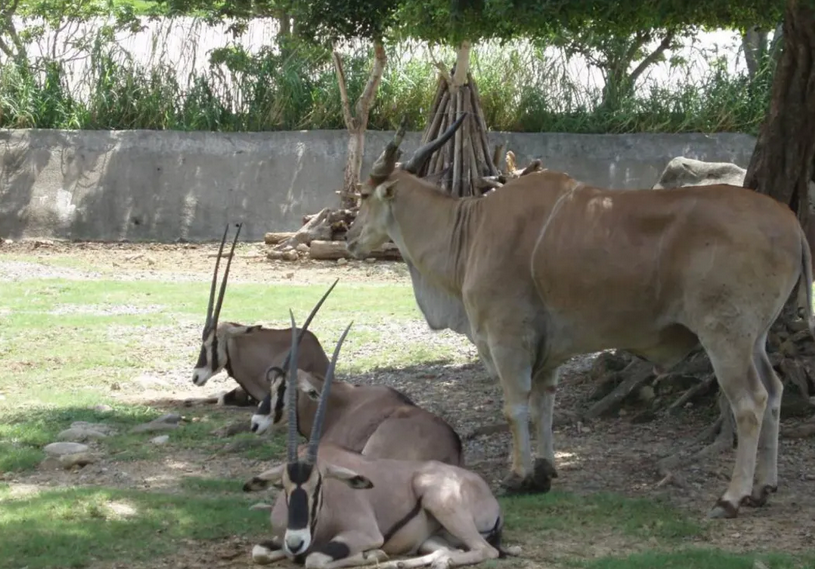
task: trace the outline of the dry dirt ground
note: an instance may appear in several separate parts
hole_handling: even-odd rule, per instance
[[[563,373],[556,406],[560,419],[555,435],[559,475],[553,484],[554,489],[583,493],[606,491],[647,498],[665,497],[700,521],[727,484],[735,456],[731,450],[680,470],[687,487],[662,484],[655,467],[657,459],[679,449],[710,423],[711,409],[691,409],[674,418],[661,417],[647,424],[632,424],[629,414],[582,425],[568,419],[587,407],[587,396],[594,388],[588,373],[594,357],[586,356],[572,360]],[[218,245],[161,245],[40,242],[34,241],[0,245],[0,281],[53,276],[81,279],[207,281]],[[734,551],[771,549],[798,552],[815,548],[815,447],[811,439],[781,439],[779,455],[779,489],[764,509],[744,509],[737,520],[706,522],[718,524],[722,531],[712,532],[708,545]],[[445,416],[461,434],[470,432],[473,428],[502,421],[501,409],[502,399],[498,385],[487,377],[473,349],[469,349],[470,363],[456,367],[426,367],[372,374],[366,380],[387,383],[402,390],[417,403]],[[235,257],[232,282],[327,284],[340,277],[342,283],[409,283],[407,272],[401,263],[267,262],[262,244],[242,244]],[[137,461],[118,466],[107,464],[93,465],[87,474],[97,483],[135,487],[159,487],[176,472],[195,471],[197,475],[242,479],[257,470],[257,462],[236,457],[211,461],[191,450],[188,455],[173,456],[173,464]],[[194,546],[173,557],[151,563],[150,567],[246,566],[246,553],[252,546],[238,537],[225,542],[213,544],[214,551]],[[466,462],[495,484],[506,471],[510,437],[506,432],[480,436],[466,442]],[[172,406],[185,397],[202,397],[202,391],[192,386],[185,371],[163,385],[131,395],[130,400]],[[637,550],[637,544],[575,542],[526,544],[527,549],[547,549],[546,558],[594,549],[599,554]],[[13,481],[17,484],[76,484],[76,473],[38,471]],[[211,393],[235,385],[224,379],[209,385]],[[4,252],[28,256],[27,262],[4,260]],[[425,327],[419,326],[409,333],[431,334]],[[218,413],[248,414],[252,411],[222,410]],[[102,564],[98,569],[136,565]],[[443,399],[436,395],[445,386]],[[785,426],[796,420],[783,419]]]

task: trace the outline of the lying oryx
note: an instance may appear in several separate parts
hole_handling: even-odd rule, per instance
[[[254,546],[253,559],[260,564],[287,558],[305,562],[307,568],[327,568],[358,566],[384,561],[389,555],[426,554],[422,559],[398,563],[400,567],[416,567],[437,562],[448,562],[452,565],[472,564],[501,555],[500,544],[503,521],[499,505],[483,478],[463,468],[434,461],[406,461],[367,457],[334,444],[319,442],[339,350],[349,330],[350,324],[337,342],[325,380],[308,445],[298,453],[295,378],[297,367],[297,343],[293,333],[290,366],[288,372],[288,444],[287,463],[276,466],[245,483],[244,491],[263,490],[270,484],[281,488],[271,512],[273,540]],[[460,546],[468,551],[453,550]]]
[[[265,378],[266,369],[274,365],[281,365],[289,350],[289,329],[271,329],[256,325],[249,326],[233,322],[218,322],[235,247],[242,224],[237,224],[237,229],[227,263],[217,302],[213,308],[219,264],[229,226],[226,227],[216,260],[199,357],[193,372],[193,384],[203,386],[214,375],[224,369],[241,386],[220,397],[220,403],[238,403],[245,399],[239,396],[240,387],[251,398],[248,404],[256,404],[268,394],[269,385]],[[328,359],[317,337],[309,330],[301,336],[302,364],[304,370],[323,372],[328,364]],[[336,284],[336,280],[315,307],[306,322],[306,326]]]
[[[796,217],[787,206],[759,192],[727,185],[679,188],[668,191],[599,189],[552,170],[534,173],[507,182],[500,190],[480,198],[454,198],[414,175],[430,155],[422,146],[402,168],[395,168],[404,129],[400,128],[360,188],[360,209],[347,234],[347,249],[361,259],[390,238],[395,242],[410,271],[416,300],[431,329],[449,328],[469,336],[490,374],[500,380],[504,397],[504,412],[513,436],[511,471],[504,484],[513,491],[547,491],[554,473],[553,412],[559,367],[572,356],[618,347],[652,361],[659,371],[669,369],[701,344],[709,356],[720,385],[736,418],[738,443],[731,483],[709,514],[714,517],[735,517],[741,504],[762,506],[777,487],[777,450],[782,386],[765,351],[768,331],[796,286],[804,287],[808,323],[812,331],[812,254]],[[537,461],[532,460],[529,420],[537,437]],[[462,116],[442,138],[460,125]]]
[[[418,460],[438,460],[449,464],[462,465],[464,459],[461,439],[453,428],[440,417],[416,405],[405,395],[393,388],[381,385],[359,385],[333,381],[323,427],[323,442],[337,444],[347,449],[373,457]],[[274,367],[269,370],[271,392],[263,399],[251,421],[251,430],[259,434],[271,427],[278,427],[285,424],[287,415],[283,411],[287,404],[286,390],[287,386],[286,375],[280,367]],[[296,387],[297,431],[306,438],[310,437],[324,383],[323,375],[298,370]]]

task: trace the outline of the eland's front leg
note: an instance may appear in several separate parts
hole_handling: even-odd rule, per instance
[[[549,490],[550,481],[541,479],[535,476],[532,459],[529,423],[529,398],[531,390],[531,364],[529,356],[518,348],[491,342],[488,351],[489,357],[501,383],[504,400],[503,412],[512,432],[511,471],[501,484],[507,492],[545,492]]]

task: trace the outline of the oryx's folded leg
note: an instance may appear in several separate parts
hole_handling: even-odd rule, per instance
[[[735,463],[730,483],[727,489],[710,512],[708,516],[716,518],[737,516],[740,505],[750,500],[753,479],[755,471],[758,442],[768,398],[767,390],[761,382],[752,356],[755,339],[746,338],[735,332],[727,333],[720,328],[715,328],[717,334],[700,335],[700,339],[709,356],[720,386],[729,402],[735,418],[738,438]]]
[[[776,374],[766,353],[766,335],[763,335],[756,344],[753,355],[754,362],[760,379],[768,395],[767,403],[759,436],[755,480],[751,496],[746,505],[757,507],[765,504],[769,494],[777,490],[777,465],[780,410],[783,388],[783,384]]]
[[[254,546],[252,550],[252,558],[254,563],[259,564],[269,564],[286,558],[286,555],[281,546],[273,541],[266,541]]]
[[[536,478],[541,480],[545,485],[545,480],[557,477],[554,449],[553,434],[553,418],[556,392],[559,379],[559,368],[542,370],[533,379],[529,405],[532,427],[535,433],[537,457],[535,463],[535,472]]]
[[[367,565],[386,560],[387,556],[380,548],[385,540],[374,525],[369,533],[357,530],[352,530],[339,533],[328,543],[315,549],[306,557],[305,564],[306,569],[337,569],[343,567],[350,567]]]

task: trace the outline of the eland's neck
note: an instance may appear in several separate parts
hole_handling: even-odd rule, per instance
[[[413,180],[412,184],[400,188],[393,208],[394,226],[391,237],[408,263],[424,277],[450,294],[460,295],[470,243],[468,238],[471,225],[476,217],[479,204],[474,200],[452,198],[431,187]]]

